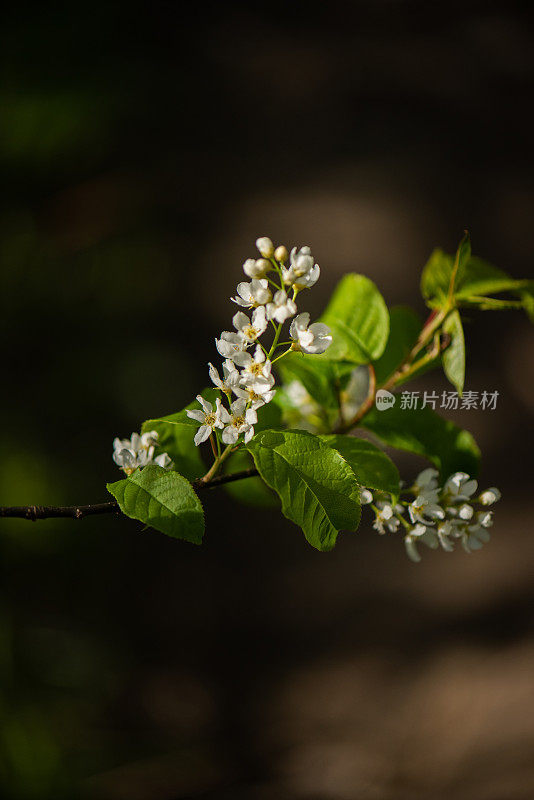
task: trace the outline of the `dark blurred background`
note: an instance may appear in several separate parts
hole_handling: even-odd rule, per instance
[[[106,500],[105,482],[121,477],[111,459],[112,438],[131,434],[145,418],[178,410],[206,383],[206,362],[216,356],[212,339],[235,313],[228,299],[260,234],[286,244],[310,244],[323,271],[321,283],[305,298],[312,313],[320,312],[334,283],[348,269],[367,273],[389,302],[417,305],[419,272],[434,245],[453,251],[466,225],[476,252],[517,277],[532,277],[534,198],[531,112],[534,82],[531,3],[368,0],[349,3],[281,4],[78,3],[13,6],[2,23],[0,252],[2,353],[0,504],[79,503]],[[500,391],[497,411],[451,412],[451,419],[475,433],[484,453],[481,483],[503,488],[491,542],[480,554],[428,552],[419,566],[407,561],[400,538],[376,536],[368,520],[355,535],[342,535],[334,552],[320,555],[280,513],[236,507],[222,492],[208,493],[206,543],[197,549],[118,518],[0,522],[0,788],[4,798],[117,800],[240,799],[285,800],[521,799],[534,797],[534,552],[532,514],[533,333],[524,314],[470,315],[467,389]],[[419,387],[445,389],[443,377],[429,374]],[[404,475],[411,477],[421,462],[401,458]]]

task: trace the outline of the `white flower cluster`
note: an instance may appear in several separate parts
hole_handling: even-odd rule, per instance
[[[419,474],[410,491],[415,496],[411,502],[401,501],[394,505],[383,498],[374,502],[373,494],[365,488],[361,493],[361,504],[371,504],[375,514],[373,526],[380,534],[397,531],[402,524],[404,532],[404,540],[408,556],[414,561],[421,561],[416,545],[422,542],[433,550],[441,546],[447,552],[453,551],[455,541],[460,541],[467,553],[479,549],[491,538],[488,529],[493,523],[493,513],[486,508],[498,501],[501,495],[498,489],[493,487],[484,491],[476,497],[478,483],[465,472],[456,472],[448,478],[443,487],[438,486],[438,471],[429,467]],[[477,502],[480,508],[474,507]],[[407,511],[408,519],[404,516]]]
[[[332,342],[331,330],[322,323],[310,323],[310,316],[306,311],[297,315],[296,297],[302,289],[311,288],[319,278],[321,268],[315,263],[309,247],[293,248],[289,254],[284,246],[275,247],[269,238],[261,237],[255,242],[261,257],[257,259],[247,259],[243,265],[243,272],[252,280],[238,283],[236,296],[230,299],[240,307],[252,310],[251,317],[239,310],[232,319],[234,331],[223,331],[216,341],[217,350],[224,359],[221,373],[210,362],[209,373],[211,381],[222,393],[221,399],[217,398],[215,407],[198,394],[201,409],[187,410],[189,417],[201,424],[193,440],[197,446],[208,439],[216,430],[221,430],[221,441],[227,445],[234,445],[243,434],[245,444],[252,438],[259,408],[272,400],[275,393],[272,363],[294,349],[309,354],[323,353]],[[279,343],[282,325],[293,317],[288,334],[291,341]],[[269,348],[259,341],[270,325],[275,336]],[[272,357],[278,347],[289,347],[280,356]]]
[[[155,448],[158,443],[158,434],[155,430],[140,435],[136,432],[132,433],[131,439],[123,439],[115,438],[113,444],[114,448],[113,459],[118,466],[128,475],[132,474],[137,468],[141,468],[151,464],[156,464],[166,469],[170,469],[174,464],[166,452],[154,457]]]

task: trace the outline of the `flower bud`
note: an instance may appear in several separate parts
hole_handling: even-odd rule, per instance
[[[288,249],[284,246],[278,246],[275,251],[274,254],[275,259],[280,263],[285,263],[289,256]]]
[[[256,240],[256,245],[261,255],[265,258],[271,258],[274,253],[274,247],[272,241],[267,237],[261,237]]]
[[[265,259],[247,259],[243,265],[243,272],[250,278],[262,278],[268,270],[272,267],[271,263]]]
[[[268,271],[272,268],[272,264],[266,258],[262,258],[255,261],[255,271],[256,269],[255,277],[261,277],[265,275],[267,271]]]

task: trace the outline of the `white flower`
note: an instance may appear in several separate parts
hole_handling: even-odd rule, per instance
[[[195,445],[198,446],[203,442],[207,440],[212,433],[214,428],[223,429],[223,424],[221,420],[222,413],[224,410],[218,397],[216,400],[215,410],[212,404],[204,399],[201,395],[197,395],[197,399],[202,407],[202,411],[198,409],[191,410],[187,410],[187,416],[201,423],[201,424],[194,438]]]
[[[414,562],[421,562],[421,557],[417,550],[416,542],[428,533],[425,525],[417,523],[414,527],[405,537],[404,540],[406,551],[409,558]]]
[[[457,510],[458,518],[464,521],[470,521],[474,514],[474,510],[473,507],[466,503],[463,503]]]
[[[501,492],[496,487],[492,487],[482,492],[478,499],[482,505],[491,505],[501,499]]]
[[[223,371],[223,377],[222,380],[217,370],[210,361],[208,365],[210,378],[215,386],[221,390],[228,393],[232,390],[234,386],[238,385],[240,379],[240,375],[234,363],[231,359],[226,359],[223,363],[222,367]]]
[[[475,523],[473,527],[471,525],[469,529],[470,531],[474,526],[478,527],[488,528],[493,525],[493,512],[489,511],[477,512]]]
[[[272,294],[268,286],[268,281],[264,279],[253,278],[250,283],[244,282],[240,282],[237,287],[237,296],[230,299],[241,307],[251,308],[266,304],[271,300]]]
[[[476,480],[470,478],[468,474],[464,472],[456,472],[448,478],[443,489],[444,493],[450,495],[450,500],[454,502],[469,500],[476,490],[478,485]]]
[[[418,494],[427,490],[433,490],[437,488],[438,484],[437,478],[439,474],[437,470],[432,468],[427,468],[420,473],[416,478],[414,484],[414,490],[416,494]]]
[[[222,435],[222,441],[226,444],[235,444],[241,434],[245,433],[244,440],[247,444],[254,434],[254,430],[253,426],[257,421],[257,415],[255,410],[251,408],[246,408],[246,400],[239,398],[230,405],[230,414],[223,406],[221,409],[221,419],[225,426]]]
[[[224,358],[234,360],[235,362],[237,356],[245,351],[249,343],[243,335],[239,331],[238,333],[223,331],[220,339],[216,339],[216,346],[218,351]]]
[[[256,246],[262,256],[267,259],[272,257],[274,253],[274,247],[273,243],[270,238],[266,237],[261,237],[256,240]]]
[[[274,296],[273,301],[268,303],[266,309],[267,313],[267,317],[269,320],[274,319],[279,323],[284,323],[287,319],[296,314],[297,307],[294,301],[288,298],[287,294],[283,289],[276,292]]]
[[[381,534],[386,534],[386,527],[390,532],[394,532],[398,529],[400,522],[398,518],[394,515],[394,510],[390,504],[382,502],[377,502],[377,507],[375,520],[372,526]]]
[[[240,355],[239,362],[243,368],[240,377],[240,384],[243,386],[255,385],[257,383],[271,387],[274,383],[274,379],[271,373],[272,363],[266,356],[260,345],[258,343],[253,357],[248,351]]]
[[[169,469],[173,464],[172,460],[167,453],[164,453],[159,455],[153,459],[154,463],[160,466],[165,469]]]
[[[453,544],[448,537],[454,534],[454,530],[450,520],[446,520],[438,523],[436,528],[436,532],[439,542],[444,550],[447,552],[451,552],[454,548]]]
[[[243,270],[246,275],[251,278],[258,278],[263,277],[272,268],[272,264],[265,258],[259,259],[247,259],[243,264]]]
[[[292,346],[296,349],[301,349],[304,353],[317,354],[325,352],[332,342],[332,337],[329,327],[322,323],[314,323],[309,325],[310,316],[308,312],[304,312],[295,317],[290,327],[290,336],[299,347]]]
[[[484,527],[474,526],[470,526],[467,533],[465,533],[462,539],[462,546],[466,552],[470,553],[470,552],[478,550],[482,548],[484,544],[490,540],[490,534]]]
[[[237,312],[234,316],[232,321],[234,326],[238,332],[243,338],[246,344],[251,344],[256,341],[258,337],[262,335],[268,325],[266,317],[265,307],[261,306],[254,310],[251,321],[247,315],[242,312]],[[234,360],[239,364],[239,362],[234,356]]]
[[[440,542],[438,535],[434,528],[428,528],[423,524],[417,523],[405,537],[404,541],[408,557],[415,562],[419,562],[421,558],[417,550],[417,543],[421,542],[431,549],[438,549]]]
[[[164,453],[154,458],[155,445],[157,445],[158,439],[158,433],[155,431],[150,431],[140,435],[135,432],[132,435],[131,439],[123,439],[115,438],[113,443],[114,447],[113,459],[118,466],[128,475],[132,473],[135,469],[144,467],[151,463],[155,463],[167,469],[171,467],[173,463],[168,454]]]
[[[306,274],[299,277],[295,277],[292,284],[300,289],[311,288],[316,283],[320,276],[320,269],[319,265],[315,264]]]
[[[442,520],[445,516],[445,512],[437,503],[438,493],[435,489],[420,493],[408,507],[409,516],[413,524],[417,522],[427,525],[435,524],[431,520],[437,518]],[[431,517],[430,521],[427,517]]]
[[[360,501],[361,505],[365,505],[369,504],[374,501],[373,500],[373,496],[371,491],[367,489],[363,488],[364,489],[360,489]]]
[[[242,387],[234,387],[233,391],[239,399],[241,398],[250,403],[251,408],[255,410],[268,403],[272,400],[275,394],[275,390],[271,389],[268,383],[262,383],[258,380],[252,384]]]

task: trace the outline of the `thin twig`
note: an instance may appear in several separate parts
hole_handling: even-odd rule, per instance
[[[83,505],[61,506],[40,506],[36,505],[0,507],[0,517],[19,518],[35,521],[39,519],[52,518],[64,518],[81,519],[88,516],[120,512],[120,507],[116,501],[109,501],[103,503]],[[228,483],[255,476],[259,473],[254,467],[234,473],[214,477],[210,482],[204,482],[200,479],[192,482],[192,486],[197,490],[208,489]]]

